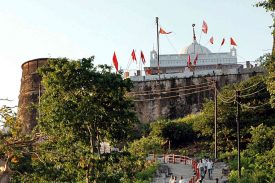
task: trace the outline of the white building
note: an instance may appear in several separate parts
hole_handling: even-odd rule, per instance
[[[212,53],[209,49],[199,44],[196,40],[195,34],[193,37],[193,43],[183,49],[183,52],[179,54],[160,54],[159,57],[159,69],[158,66],[157,52],[155,50],[151,51],[150,56],[150,67],[143,67],[147,76],[134,76],[130,78],[133,80],[150,80],[159,78],[158,73],[158,69],[160,74],[160,78],[181,77],[200,76],[219,74],[234,74],[238,73],[238,69],[242,67],[242,65],[237,63],[237,51],[235,47],[231,48],[229,52]],[[188,57],[190,54],[191,65],[192,66],[188,65]],[[198,55],[196,64],[194,64],[194,60]]]

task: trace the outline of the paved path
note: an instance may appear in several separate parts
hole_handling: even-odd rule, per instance
[[[161,164],[162,168],[166,166],[170,168],[172,174],[176,176],[178,181],[180,177],[181,176],[185,177],[183,178],[189,181],[190,179],[194,174],[191,165],[178,164],[164,163],[166,164]],[[204,183],[216,183],[215,179],[218,178],[220,183],[221,183],[228,179],[226,178],[228,177],[224,176],[223,177],[222,170],[226,165],[223,163],[215,163],[214,165],[214,169],[212,175],[212,180],[209,180],[208,175],[208,173],[206,176],[204,180]],[[153,183],[168,183],[170,178],[165,176],[165,173],[157,173],[157,176],[154,178]]]

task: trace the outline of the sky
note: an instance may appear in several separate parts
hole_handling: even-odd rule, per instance
[[[7,98],[14,101],[7,103],[12,106],[17,105],[22,71],[21,64],[32,59],[46,57],[66,57],[72,59],[80,59],[86,57],[95,56],[95,64],[111,64],[114,51],[115,51],[121,68],[126,69],[132,50],[135,49],[139,61],[140,49],[144,52],[147,63],[149,67],[150,52],[156,45],[156,28],[155,17],[159,17],[160,26],[167,31],[174,32],[166,36],[160,35],[160,54],[175,54],[185,47],[192,43],[192,23],[196,24],[195,28],[198,40],[200,37],[200,43],[208,48],[213,52],[228,52],[230,48],[229,38],[233,37],[237,44],[238,63],[248,60],[253,61],[271,49],[272,43],[271,29],[269,27],[272,23],[272,17],[264,9],[254,7],[255,0],[128,0],[12,0],[0,0],[0,98]],[[204,19],[208,25],[208,34],[201,34],[201,27]],[[208,41],[212,35],[214,39],[214,45],[210,45]],[[222,38],[226,39],[225,45],[220,48]],[[136,69],[138,64],[132,63],[130,69]]]

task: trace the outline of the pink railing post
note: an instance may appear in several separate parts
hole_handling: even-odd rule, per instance
[[[175,154],[173,154],[173,164],[175,164]]]

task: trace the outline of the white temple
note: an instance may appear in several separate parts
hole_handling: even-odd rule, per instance
[[[153,50],[150,54],[150,66],[144,68],[146,75],[144,76],[134,76],[130,78],[133,80],[150,80],[159,78],[158,71],[160,75],[160,78],[181,77],[201,76],[217,74],[234,74],[238,72],[238,69],[242,67],[242,65],[237,63],[237,51],[235,47],[231,48],[229,52],[212,53],[209,49],[201,45],[196,41],[196,37],[194,32],[193,39],[193,43],[192,43],[184,49],[182,53],[178,54],[159,54],[159,65],[158,67],[157,51]],[[188,65],[188,57],[190,54],[191,65]],[[194,59],[198,54],[198,58],[196,64],[194,64]]]
[[[187,62],[188,60],[188,56],[190,55],[192,66],[188,69],[197,72],[202,71],[208,71],[206,70],[212,71],[218,68],[221,69],[229,69],[241,66],[237,64],[237,57],[235,48],[230,49],[230,52],[217,53],[213,53],[207,48],[198,44],[195,39],[194,42],[185,48],[183,54],[170,54],[160,55],[159,64],[160,74],[181,73],[185,71],[188,66]],[[150,67],[145,67],[145,70],[151,69],[151,75],[158,74],[158,68],[157,51],[153,50],[150,57]],[[194,65],[194,59],[198,53],[198,59],[196,65]]]

